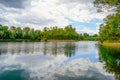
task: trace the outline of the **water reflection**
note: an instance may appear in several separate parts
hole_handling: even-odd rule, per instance
[[[44,53],[45,55],[47,54],[56,56],[62,53],[68,57],[70,57],[74,55],[75,53],[75,49],[76,45],[73,41],[72,43],[70,42],[43,42],[39,43],[35,42],[35,43],[28,42],[24,43],[26,42],[20,43],[14,43],[8,42],[10,43],[0,43],[0,54],[10,54],[8,53],[13,54],[23,54],[21,53],[27,54],[40,53]]]
[[[23,69],[15,70],[4,70],[4,72],[2,68],[2,71],[0,68],[1,73],[0,71],[0,80],[30,80],[30,74]]]
[[[117,80],[120,80],[120,49],[118,48],[114,48],[102,46],[101,45],[99,51],[100,49],[100,60],[104,62],[105,63],[105,67],[108,73],[109,72],[115,74]]]
[[[75,53],[75,49],[76,45],[75,42],[70,43],[72,42],[44,42],[44,51],[43,51],[45,55],[48,54],[56,56],[62,53],[64,53],[65,56],[70,57],[74,55]]]
[[[98,42],[92,42],[87,41],[89,42],[38,42],[30,43],[32,42],[14,43],[10,43],[12,42],[6,43],[0,43],[0,54],[1,52],[0,59],[0,80],[9,80],[5,78],[5,77],[6,77],[13,76],[9,79],[13,80],[14,76],[16,80],[22,79],[21,80],[64,80],[114,80],[114,76],[113,75],[106,72],[103,68],[103,65],[100,61],[99,63],[98,49],[95,44]],[[17,79],[16,79],[16,75],[19,78],[19,79]]]

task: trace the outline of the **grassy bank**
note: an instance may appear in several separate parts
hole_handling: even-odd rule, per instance
[[[120,42],[103,42],[102,45],[107,47],[116,48],[120,48]]]

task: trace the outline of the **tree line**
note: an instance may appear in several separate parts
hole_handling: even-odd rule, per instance
[[[65,26],[65,28],[59,28],[56,26],[48,28],[49,27],[44,27],[43,30],[38,30],[38,29],[36,30],[32,28],[28,27],[24,27],[24,28],[12,26],[9,28],[8,26],[4,26],[0,24],[0,40],[24,40],[36,41],[40,41],[43,40],[41,41],[54,40],[93,40],[97,39],[97,37],[96,39],[97,35],[90,36],[90,35],[86,33],[82,34],[77,33],[75,28],[72,27],[72,25]]]

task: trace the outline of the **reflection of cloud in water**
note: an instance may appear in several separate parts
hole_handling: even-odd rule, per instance
[[[96,46],[94,45],[98,42],[96,41],[97,42],[93,41],[95,42],[91,41],[81,41],[76,43],[78,47],[79,50],[80,48],[80,51],[85,52],[93,51],[96,50]]]
[[[102,63],[92,63],[88,60],[80,59],[78,60],[74,60],[69,63],[62,66],[60,66],[60,65],[55,68],[54,68],[47,70],[47,72],[43,74],[44,75],[40,77],[44,79],[41,80],[114,80],[114,77],[111,75],[106,73],[102,68]],[[40,74],[42,73],[38,73],[38,75]]]
[[[15,71],[24,70],[21,72],[27,72],[32,79],[24,79],[27,80],[114,80],[114,76],[111,74],[106,73],[105,69],[103,69],[103,64],[99,62],[98,61],[98,50],[95,45],[98,42],[93,42],[89,41],[91,42],[72,42],[74,43],[68,42],[52,42],[28,43],[30,42],[26,43],[1,43],[0,46],[0,54],[1,52],[0,59],[0,75],[5,74],[6,71],[10,72],[8,73],[12,73]],[[20,71],[19,75],[22,74]],[[44,55],[45,54],[47,55]]]
[[[18,70],[21,68],[22,69],[24,69],[30,73],[31,78],[35,79],[35,80],[39,79],[37,80],[114,80],[114,79],[113,75],[111,75],[105,72],[105,70],[103,70],[103,64],[99,62],[93,63],[88,59],[81,58],[79,59],[75,59],[69,62],[65,63],[68,58],[63,55],[59,55],[58,57],[49,56],[45,56],[40,54],[33,54],[25,55],[21,54],[23,55],[4,55],[0,56],[0,69],[3,69],[3,71],[9,70],[13,69]],[[12,66],[10,65],[14,65],[13,68],[7,66]],[[4,67],[6,67],[7,68],[1,68]],[[17,66],[19,67],[16,67]]]

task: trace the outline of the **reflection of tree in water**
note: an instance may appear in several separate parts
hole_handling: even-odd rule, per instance
[[[57,48],[58,43],[56,42],[44,42],[43,49],[44,56],[45,55],[49,54],[52,55],[57,56],[58,54],[58,48],[57,50],[58,46]]]
[[[0,43],[0,54],[29,54],[30,53],[31,54],[37,52],[41,52],[41,50],[42,50],[40,46],[41,46],[41,42],[40,44],[36,43],[28,42],[20,42],[22,43],[16,42],[8,42],[6,43]]]
[[[65,50],[64,54],[68,57],[70,57],[74,55],[75,55],[75,44],[73,43],[67,43],[65,46]]]
[[[99,56],[100,54],[100,60],[104,61],[105,63],[105,67],[107,71],[107,72],[115,74],[116,79],[119,80],[120,80],[120,49],[110,48],[111,47],[100,46],[99,51],[100,51]]]
[[[48,54],[51,55],[58,56],[56,55],[64,54],[68,57],[70,57],[75,54],[75,46],[76,46],[74,42],[41,42],[37,43],[31,42],[15,43],[10,42],[8,43],[1,43],[0,46],[0,54],[27,54],[40,53],[44,53],[44,55]]]
[[[48,54],[46,53],[47,49],[47,45],[45,41],[44,43],[43,50],[44,55]]]
[[[48,54],[56,56],[62,54],[67,55],[65,56],[70,57],[74,55],[75,53],[75,43],[65,42],[66,43],[60,42],[50,42],[52,43],[48,42],[50,43],[46,42],[44,44],[44,48],[43,52],[45,55]]]
[[[0,55],[4,53],[4,54],[7,53],[9,52],[5,49],[8,49],[7,46],[2,43],[0,45]]]
[[[57,42],[54,42],[53,46],[51,50],[52,50],[52,54],[55,56],[57,56],[58,52],[56,51],[58,51],[57,47],[58,49],[57,44],[58,46]]]

